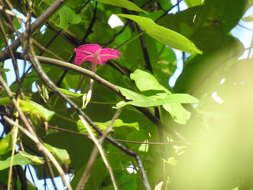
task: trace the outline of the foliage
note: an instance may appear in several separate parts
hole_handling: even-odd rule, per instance
[[[41,179],[61,176],[65,187],[64,174],[72,174],[73,178],[67,188],[80,189],[82,184],[88,189],[117,189],[112,182],[114,177],[119,189],[169,189],[174,190],[189,189],[253,189],[251,169],[252,147],[250,121],[245,124],[242,120],[250,120],[250,97],[251,91],[246,90],[253,83],[250,77],[251,65],[251,54],[244,59],[239,58],[245,50],[240,41],[231,34],[231,30],[236,26],[253,2],[249,0],[180,0],[174,7],[171,0],[86,0],[33,0],[32,5],[27,1],[10,0],[10,3],[0,3],[0,49],[0,120],[3,130],[0,140],[0,188],[19,189],[37,189],[26,180],[25,167],[30,166],[36,167],[36,174]],[[184,64],[183,71],[173,88],[168,83],[180,61]],[[113,15],[117,15],[125,25],[111,28],[107,20]],[[213,92],[219,93],[225,103],[221,107],[210,98]],[[92,126],[92,131],[100,145],[96,145],[88,130]],[[31,16],[30,21],[22,20],[20,15]],[[236,125],[242,122],[245,127],[241,132]],[[176,55],[176,50],[182,52],[182,61]],[[17,138],[13,133],[14,126],[19,129]],[[182,3],[187,5],[186,10],[179,10]],[[226,85],[219,85],[221,79],[226,79]],[[95,147],[97,146],[104,151],[106,158]],[[252,15],[242,20],[252,22]],[[170,12],[173,7],[178,10],[174,15]],[[235,100],[240,100],[241,104],[234,104]],[[12,73],[6,68],[15,68]],[[15,8],[19,13],[13,12],[11,7]],[[14,83],[9,82],[11,78],[15,78]],[[8,179],[11,170],[13,175]],[[107,159],[110,166],[105,165]],[[113,175],[109,174],[112,167]],[[237,75],[237,70],[243,74]],[[25,32],[21,34],[16,31]]]

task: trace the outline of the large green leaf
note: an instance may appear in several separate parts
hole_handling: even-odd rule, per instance
[[[181,104],[175,104],[171,103],[173,104],[166,104],[162,105],[165,110],[170,113],[170,114],[174,121],[180,124],[186,124],[186,122],[190,119],[191,113],[185,109],[184,108]]]
[[[46,121],[52,120],[51,119],[55,113],[55,112],[49,110],[37,103],[30,100],[23,100],[19,99],[18,102],[20,107],[22,111],[29,113],[38,117]]]
[[[126,0],[119,0],[121,1],[115,0],[96,0],[99,2],[115,6],[124,8],[134,11],[141,12],[145,12],[144,10],[140,8],[135,4],[130,1]]]
[[[150,107],[159,106],[164,104],[179,103],[197,103],[198,101],[197,99],[187,94],[174,94],[162,93],[158,93],[154,95],[150,96],[146,96],[139,94],[127,89],[120,87],[120,93],[121,91],[122,95],[126,97],[126,99],[131,100],[126,102],[124,101],[119,102],[116,106],[116,108],[120,108],[126,105],[132,105],[140,107]]]
[[[174,48],[193,54],[201,54],[202,52],[188,39],[184,36],[174,31],[156,24],[152,19],[145,17],[133,15],[123,14],[119,14],[117,15],[134,21],[149,35],[162,43],[166,44]]]

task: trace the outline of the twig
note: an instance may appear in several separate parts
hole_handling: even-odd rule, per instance
[[[118,189],[115,178],[113,172],[113,171],[107,159],[103,149],[99,141],[95,136],[92,130],[87,122],[83,117],[79,115],[79,117],[84,127],[85,127],[89,134],[92,140],[96,146],[106,167],[107,168],[111,178],[113,186],[115,190],[119,190]],[[80,181],[77,187],[77,190],[82,190],[84,187],[82,181]]]
[[[0,30],[3,36],[4,41],[7,47],[8,52],[11,58],[14,70],[16,76],[16,80],[19,81],[20,81],[19,72],[17,61],[14,55],[13,51],[10,47],[8,43],[8,40],[6,36],[5,30],[3,26],[2,22],[0,22]]]
[[[61,176],[64,183],[67,187],[70,190],[72,190],[71,186],[67,182],[64,175],[64,172],[61,167],[57,160],[54,157],[51,153],[40,141],[37,136],[32,135],[30,132],[15,122],[11,119],[6,116],[4,116],[4,119],[10,124],[14,126],[19,128],[21,132],[22,132],[27,136],[38,146],[39,150],[43,152],[50,160],[56,168]]]
[[[40,16],[31,26],[31,30],[30,28],[31,33],[32,33],[44,23],[50,16],[54,14],[59,7],[64,3],[64,0],[57,0]],[[3,61],[8,58],[9,54],[9,50],[7,49],[6,49],[0,52],[0,61]],[[19,38],[13,42],[10,46],[11,50],[13,51],[17,49],[21,42],[21,39]],[[21,34],[26,38],[28,30]]]
[[[172,144],[172,142],[151,142],[137,141],[122,139],[113,139],[117,141],[117,142],[121,142],[133,144],[143,144],[158,145],[165,145]],[[83,133],[67,129],[57,127],[49,125],[48,124],[48,128],[54,129],[58,131],[63,131],[61,132],[69,133],[82,136],[87,137],[89,137],[88,134]]]
[[[96,20],[97,8],[97,2],[95,2],[95,7],[93,13],[93,15],[88,27],[86,32],[84,36],[80,42],[79,41],[79,45],[83,44],[91,33],[92,33],[92,29],[94,25]],[[69,71],[65,69],[63,73],[60,77],[57,83],[57,86],[59,86],[59,88],[64,78],[68,72]],[[74,54],[73,53],[69,61],[70,62],[72,62],[74,58]]]
[[[24,18],[21,16],[12,12],[11,10],[5,9],[5,11],[2,5],[0,5],[0,10],[4,10],[6,14],[11,15],[9,16],[15,17],[21,21],[25,22]]]
[[[68,102],[70,106],[76,110],[99,135],[102,135],[103,133],[101,131],[85,113],[71,100],[58,90],[57,86],[51,81],[42,69],[38,61],[37,57],[29,54],[30,59],[35,69],[39,75],[46,85],[54,91],[67,102]],[[121,150],[130,156],[134,157],[135,158],[140,170],[144,185],[146,189],[147,190],[151,190],[150,184],[149,183],[144,169],[140,158],[136,153],[119,143],[112,138],[108,136],[105,139]],[[94,73],[91,75],[95,76]],[[71,64],[70,64],[72,66],[76,66]]]
[[[146,66],[145,66],[147,70],[149,70],[152,74],[153,70],[151,64],[151,63],[148,51],[145,40],[143,35],[141,35],[139,39],[140,41],[141,47],[143,54],[144,59],[146,64]],[[140,34],[142,32],[138,26],[137,25],[137,30]]]
[[[75,65],[70,63],[51,58],[40,56],[36,56],[34,57],[43,63],[47,63],[59,66],[65,68],[70,69],[77,72],[85,75],[93,79],[111,90],[117,94],[117,95],[125,100],[125,98],[120,92],[117,86],[104,79],[95,73],[91,71]],[[166,126],[156,117],[151,113],[150,112],[148,109],[140,107],[134,107],[141,112],[152,122],[156,125],[159,126]],[[186,144],[190,144],[182,135],[173,129],[171,128],[166,128],[170,134],[177,138]],[[19,54],[17,54],[20,58],[24,59],[26,57]],[[78,107],[74,109],[76,109],[79,107],[77,106]]]
[[[81,177],[77,186],[77,190],[85,189],[84,188],[90,176],[91,170],[94,164],[98,154],[99,153],[97,148],[95,147],[94,147],[91,154],[90,153],[90,157],[85,169]],[[111,129],[113,125],[114,122],[121,112],[121,108],[120,110],[117,110],[117,111],[113,117],[110,125],[104,133],[102,137],[99,140],[100,145],[102,145],[104,139],[107,135]]]
[[[70,190],[72,189],[70,185],[67,182],[64,175],[64,171],[63,170],[54,157],[43,145],[38,138],[32,127],[30,123],[26,117],[23,112],[20,108],[14,96],[14,95],[4,80],[0,74],[0,82],[6,91],[8,95],[11,99],[15,107],[18,112],[20,118],[27,128],[28,130],[25,129],[26,133],[32,137],[39,150],[41,150],[50,160],[54,165],[59,173],[64,183],[68,188]],[[14,122],[14,121],[10,120],[7,116],[3,116],[5,120],[7,119],[8,120],[7,122],[11,124],[12,125],[19,127],[19,125]],[[13,121],[14,123],[13,125]]]
[[[11,186],[12,177],[13,165],[14,157],[16,146],[18,132],[18,128],[14,126],[13,131],[14,129],[12,136],[13,139],[12,144],[12,148],[11,157],[9,171],[8,175],[8,179],[7,190],[10,190]]]

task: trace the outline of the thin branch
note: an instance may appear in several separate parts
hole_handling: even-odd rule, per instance
[[[95,7],[94,9],[92,18],[87,29],[85,34],[82,39],[79,43],[78,45],[80,45],[84,43],[85,43],[85,42],[90,34],[92,33],[92,29],[94,25],[96,20],[97,8],[97,2],[95,2]],[[57,86],[61,87],[60,86],[61,84],[65,76],[66,76],[68,72],[69,71],[65,69],[61,76],[60,77],[57,83]],[[72,62],[74,58],[74,54],[75,56],[74,52],[69,60],[69,62]]]
[[[118,189],[115,178],[113,172],[113,171],[107,159],[104,151],[101,144],[94,134],[91,128],[87,122],[85,118],[79,115],[79,117],[84,127],[85,127],[89,134],[92,140],[96,146],[106,167],[108,169],[112,182],[113,186],[115,190],[119,190]],[[77,190],[83,190],[84,188],[85,182],[84,184],[82,180],[80,180],[79,184],[78,182]],[[96,153],[95,155],[93,157],[96,157]],[[95,160],[94,158],[92,159]],[[94,150],[93,152],[95,152]],[[86,174],[85,172],[84,174]]]
[[[146,64],[145,65],[146,69],[150,71],[152,74],[153,70],[151,64],[150,58],[147,47],[144,37],[144,35],[141,35],[139,39],[140,41],[142,51],[144,59]],[[140,34],[142,32],[138,26],[137,25],[137,30]]]
[[[103,85],[111,90],[115,93],[120,97],[126,100],[125,98],[120,92],[117,86],[104,79],[95,73],[91,71],[75,65],[70,63],[51,58],[40,56],[36,56],[33,58],[35,58],[42,62],[43,63],[51,64],[65,68],[70,69],[77,72],[85,75],[93,79],[99,83]],[[141,112],[153,123],[158,126],[166,126],[165,124],[161,123],[161,121],[151,113],[148,109],[134,106],[135,108]],[[167,128],[165,127],[168,132],[172,135],[180,140],[186,144],[189,144],[189,142],[179,133],[173,129],[171,128]],[[19,54],[16,55],[23,59],[26,57]],[[58,88],[54,85],[56,88],[57,89]],[[79,107],[77,106],[78,107],[74,109],[76,109]]]
[[[97,148],[95,147],[94,147],[91,154],[90,155],[89,161],[88,161],[85,169],[81,177],[77,186],[77,190],[81,189],[85,189],[84,188],[90,176],[91,170],[94,164],[96,159],[99,152]],[[101,146],[104,140],[107,135],[111,130],[114,122],[118,117],[121,112],[121,108],[120,110],[117,110],[113,117],[110,125],[104,133],[102,137],[99,139],[99,143]]]
[[[137,141],[122,139],[113,139],[117,141],[117,142],[121,142],[133,144],[143,144],[158,145],[166,145],[174,143],[172,142],[151,142]],[[67,129],[57,127],[49,125],[48,124],[48,128],[67,133],[83,136],[89,138],[88,134],[83,133]]]
[[[31,33],[32,33],[44,23],[45,23],[47,19],[57,11],[64,2],[64,0],[57,0],[40,16],[39,16],[37,20],[31,25],[31,30],[30,28]],[[3,61],[9,57],[9,51],[10,50],[6,49],[0,52],[0,61]],[[10,46],[10,47],[12,51],[16,50],[21,43],[21,39],[19,38],[13,42]],[[27,31],[28,33],[27,29],[22,35],[24,36],[24,40],[27,36]]]
[[[66,180],[64,174],[64,172],[57,160],[56,160],[52,154],[40,141],[37,136],[32,135],[28,130],[24,128],[20,125],[15,122],[11,119],[6,116],[4,116],[5,121],[6,121],[10,124],[16,127],[28,137],[38,146],[39,150],[43,152],[50,160],[56,168],[61,176],[64,183],[67,187],[70,190],[72,190],[71,186],[69,184]]]
[[[37,136],[32,127],[30,123],[26,117],[23,112],[20,108],[15,98],[13,93],[8,86],[0,74],[0,82],[6,91],[8,95],[11,99],[13,104],[18,112],[20,118],[25,125],[28,130],[24,129],[22,132],[25,130],[25,134],[33,140],[37,146],[39,150],[41,150],[50,160],[52,162],[59,173],[64,183],[68,188],[70,190],[72,189],[70,185],[67,182],[64,175],[64,171],[63,170],[54,157],[44,146],[40,141]],[[6,116],[3,116],[3,118],[10,124],[19,127],[19,130],[21,126],[16,123],[12,120]]]
[[[10,47],[8,43],[8,39],[3,26],[2,22],[0,22],[0,30],[3,36],[4,41],[7,47],[8,52],[11,58],[14,70],[16,76],[16,80],[19,81],[20,81],[19,72],[18,66],[17,65],[17,61],[14,55],[13,51]]]
[[[70,106],[76,110],[99,135],[102,135],[103,133],[101,131],[85,113],[71,100],[58,90],[57,86],[51,81],[42,69],[38,61],[37,56],[34,56],[29,54],[30,59],[34,67],[38,74],[47,86],[53,90],[54,91],[67,102],[68,102]],[[121,150],[130,156],[134,157],[135,158],[140,170],[144,185],[146,189],[147,190],[151,190],[151,188],[140,158],[136,153],[119,143],[112,138],[108,136],[105,139]],[[94,73],[91,75],[95,76]],[[70,64],[72,66],[76,66],[71,64]]]

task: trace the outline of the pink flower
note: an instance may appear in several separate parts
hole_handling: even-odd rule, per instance
[[[107,61],[111,59],[115,59],[120,57],[120,52],[117,50],[109,48],[102,48],[100,45],[96,44],[84,44],[86,45],[81,45],[77,48],[75,48],[76,55],[74,61],[75,64],[79,66],[84,62],[90,62],[94,64],[105,64],[106,62]]]

